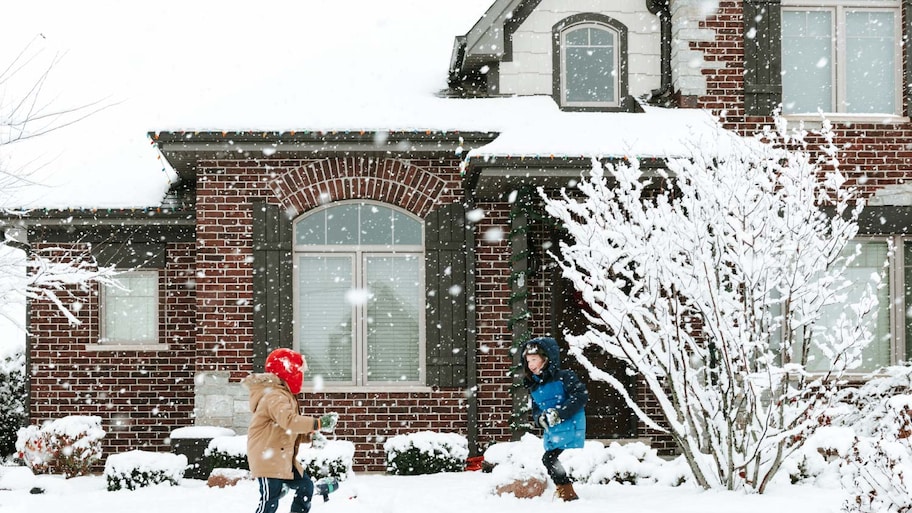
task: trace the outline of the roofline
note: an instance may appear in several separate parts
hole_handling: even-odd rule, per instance
[[[593,158],[602,163],[618,163],[628,159],[623,156],[601,156],[591,157],[583,156],[541,155],[532,156],[522,155],[502,155],[498,156],[490,155],[472,157],[466,159],[466,167],[479,169],[488,168],[498,168],[519,169],[542,168],[552,169],[561,168],[591,168]],[[640,166],[644,168],[667,168],[666,157],[638,157]]]
[[[19,212],[3,212],[0,216],[0,228],[17,228],[35,226],[90,226],[108,225],[112,226],[153,224],[157,225],[194,226],[196,215],[194,210],[174,210],[158,207],[147,208],[72,208],[60,209],[52,208],[38,209]]]
[[[506,36],[506,29],[507,15],[515,12],[517,6],[521,5],[524,0],[496,0],[463,37],[464,48],[460,60],[455,68],[460,73],[464,73],[468,62],[468,67],[477,67],[483,64],[497,62],[503,57],[509,42]],[[497,41],[495,44],[496,48],[488,51],[484,51],[476,47],[482,39],[496,24],[500,24],[501,28],[499,32],[495,32]]]
[[[366,156],[373,155],[395,158],[459,157],[466,152],[489,143],[500,134],[492,131],[425,130],[336,130],[272,131],[172,131],[150,132],[148,135],[183,181],[192,183],[195,179],[196,167],[200,160],[235,159],[242,154],[246,158],[317,158],[326,156],[353,155]]]
[[[495,199],[505,197],[520,184],[524,184],[558,189],[580,179],[592,166],[592,158],[582,157],[549,156],[515,156],[486,157],[476,156],[466,159],[463,186],[468,197],[476,199]],[[667,168],[665,158],[645,157],[639,160],[642,169],[649,175],[657,174],[657,170]],[[616,164],[626,160],[625,157],[615,156],[611,157],[598,157],[596,160],[604,165],[610,163]]]
[[[445,141],[481,141],[488,142],[500,134],[492,131],[472,131],[425,129],[386,130],[348,129],[329,129],[325,130],[287,130],[283,131],[257,130],[233,131],[198,130],[160,131],[147,133],[149,137],[157,144],[196,142],[215,143],[231,141],[233,143],[301,144],[331,144],[341,142],[348,142],[388,147],[404,140],[425,142],[430,141],[440,142]],[[383,135],[382,139],[378,141],[378,135]]]

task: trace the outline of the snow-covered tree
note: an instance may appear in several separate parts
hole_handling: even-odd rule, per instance
[[[860,301],[848,301],[846,271],[858,252],[850,241],[856,235],[861,203],[840,172],[833,135],[826,121],[815,139],[823,142],[816,149],[806,142],[808,132],[788,128],[780,118],[755,138],[722,137],[714,141],[694,141],[692,156],[668,161],[668,169],[649,175],[635,159],[603,166],[595,162],[591,172],[575,189],[550,198],[541,190],[547,212],[562,222],[571,237],[554,258],[588,304],[589,332],[568,338],[571,352],[587,369],[593,379],[609,382],[648,426],[671,434],[701,486],[764,491],[785,457],[800,446],[835,399],[834,390],[841,375],[861,362],[861,351],[873,337],[870,326],[877,304],[875,293],[881,277],[874,275]],[[595,346],[626,363],[630,372],[636,373],[659,402],[664,428],[637,406],[621,383],[583,356],[586,346]]]
[[[43,36],[37,37],[4,67],[0,67],[0,209],[8,219],[27,212],[14,199],[15,191],[21,187],[40,186],[34,179],[34,172],[41,168],[41,162],[32,162],[18,166],[11,165],[9,155],[15,151],[16,145],[73,124],[111,105],[101,100],[70,106],[56,104],[56,94],[48,94],[49,80],[60,61],[60,55],[47,56],[41,44]],[[89,251],[71,246],[59,248],[49,247],[38,248],[25,244],[14,236],[10,224],[5,225],[0,243],[0,289],[0,315],[9,315],[5,305],[24,302],[26,298],[33,299],[43,298],[55,303],[71,322],[79,322],[61,295],[66,295],[72,287],[84,287],[93,282],[114,284],[115,272],[113,268],[99,267]]]

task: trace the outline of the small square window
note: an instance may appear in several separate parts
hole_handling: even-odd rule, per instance
[[[124,345],[155,344],[159,342],[158,336],[159,315],[158,311],[159,297],[159,272],[154,270],[125,271],[116,277],[117,284],[103,284],[101,294],[101,343]]]

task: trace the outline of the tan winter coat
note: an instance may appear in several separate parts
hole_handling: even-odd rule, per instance
[[[303,476],[303,469],[297,457],[299,443],[309,443],[319,421],[315,418],[299,415],[297,401],[284,382],[274,374],[268,373],[248,375],[243,381],[250,394],[250,409],[253,414],[248,431],[248,460],[252,478],[262,477],[288,479],[293,479],[292,464]]]

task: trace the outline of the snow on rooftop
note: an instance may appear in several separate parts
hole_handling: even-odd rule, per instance
[[[503,156],[521,156],[544,157],[552,156],[577,157],[679,157],[689,155],[695,144],[712,144],[720,151],[728,151],[739,139],[730,132],[724,130],[706,111],[695,109],[668,109],[646,106],[643,113],[609,112],[560,112],[556,106],[550,111],[541,109],[523,122],[509,122],[502,128],[501,135],[483,147],[469,152],[468,157]]]
[[[441,98],[437,95],[445,86],[455,36],[465,35],[491,5],[493,0],[464,0],[456,4],[443,0],[335,0],[331,2],[264,0],[252,8],[250,2],[206,0],[190,2],[163,0],[153,6],[109,0],[88,3],[51,0],[43,2],[15,2],[4,11],[4,19],[15,20],[0,35],[0,65],[7,64],[28,44],[39,73],[55,54],[62,57],[45,85],[45,99],[62,108],[96,102],[106,108],[72,125],[32,140],[0,147],[0,163],[8,169],[33,170],[32,180],[44,185],[24,187],[6,201],[6,206],[127,208],[157,206],[175,176],[147,138],[148,131],[248,131],[335,130],[496,131],[502,135],[477,155],[596,155],[634,152],[648,157],[676,153],[678,136],[706,121],[700,111],[662,111],[652,108],[645,114],[560,112],[550,96],[476,99]],[[12,99],[31,83],[24,72],[0,91]]]

